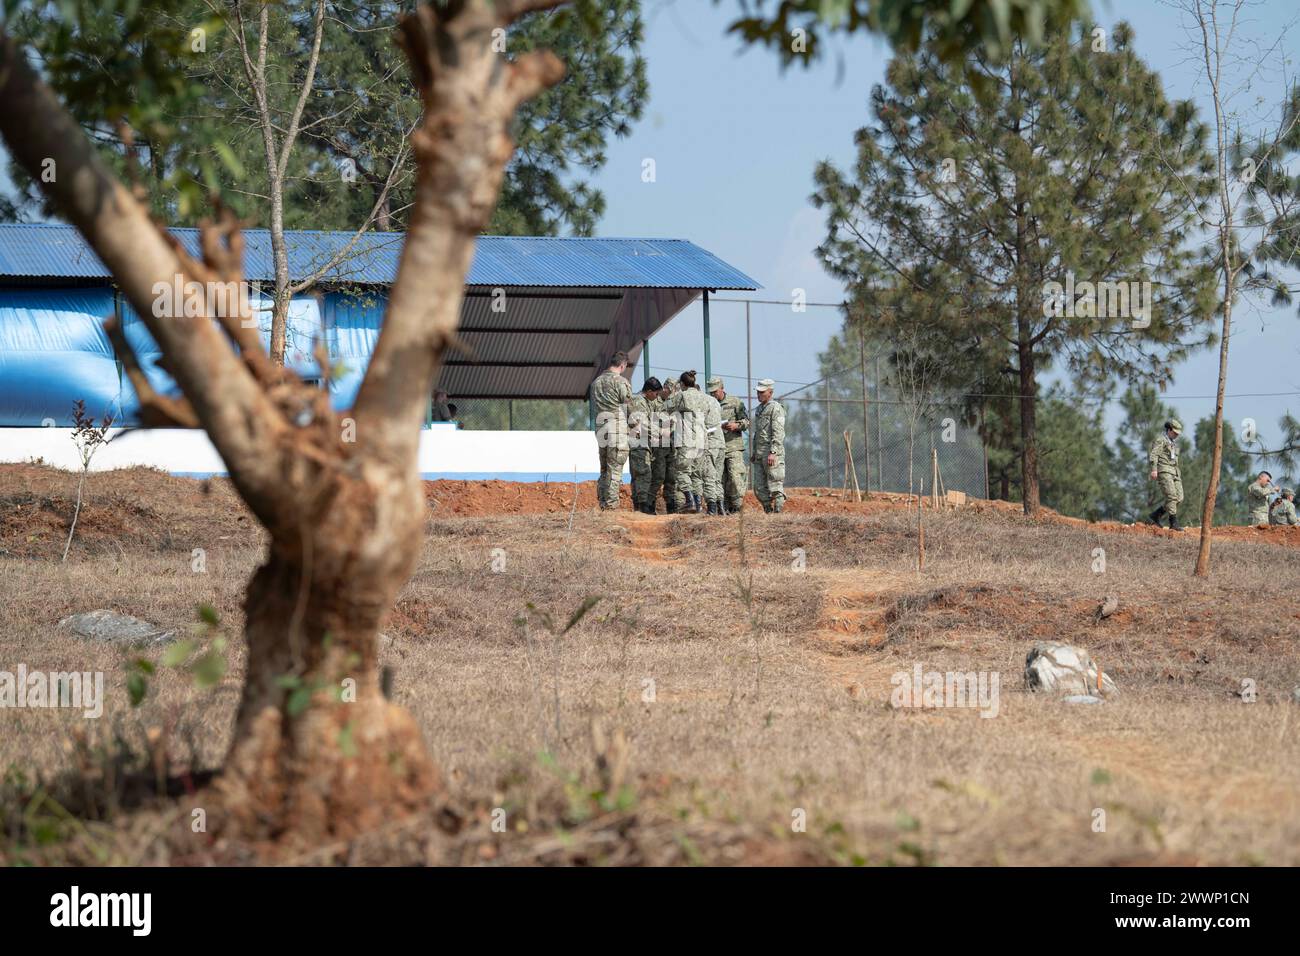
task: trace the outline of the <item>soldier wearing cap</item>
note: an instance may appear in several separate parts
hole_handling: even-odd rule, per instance
[[[1266,470],[1261,470],[1256,480],[1247,486],[1247,494],[1250,516],[1249,525],[1265,525],[1269,523],[1269,494],[1278,490],[1272,483],[1272,474]]]
[[[717,474],[719,484],[723,493],[723,512],[740,512],[748,481],[745,459],[745,442],[744,433],[750,425],[748,412],[740,398],[726,393],[722,379],[715,376],[708,381],[707,388],[720,405],[724,445],[724,453]]]
[[[722,466],[725,451],[724,432],[722,428],[722,412],[720,404],[710,387],[704,394],[706,409],[705,425],[706,437],[706,450],[698,467],[701,487],[697,487],[697,492],[702,493],[708,515],[721,516],[724,512],[721,486]],[[717,378],[709,382],[721,382]]]
[[[784,447],[785,427],[785,411],[782,405],[773,399],[774,380],[765,377],[757,383],[756,388],[759,405],[755,415],[751,459],[754,469],[754,490],[766,513],[778,513],[782,511],[785,498],[783,485],[785,473]]]
[[[1274,502],[1270,512],[1270,524],[1275,525],[1288,525],[1293,526],[1300,524],[1294,503],[1294,490],[1289,488],[1283,488],[1280,495]]]
[[[1149,452],[1150,478],[1158,482],[1164,503],[1150,515],[1150,522],[1160,527],[1164,516],[1168,516],[1170,529],[1183,531],[1177,515],[1178,506],[1184,498],[1179,464],[1177,440],[1182,430],[1182,425],[1177,419],[1171,419],[1165,423],[1164,430],[1154,441]]]
[[[655,514],[654,500],[651,496],[653,457],[656,451],[652,446],[653,435],[652,410],[651,402],[656,400],[662,385],[655,377],[645,379],[641,393],[628,400],[629,462],[632,483],[633,505],[638,512]]]

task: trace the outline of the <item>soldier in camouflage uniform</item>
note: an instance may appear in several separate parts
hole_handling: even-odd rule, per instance
[[[1289,488],[1283,488],[1279,497],[1275,501],[1270,511],[1270,524],[1275,525],[1288,525],[1292,526],[1300,524],[1294,503],[1294,491]]]
[[[672,414],[668,407],[669,402],[678,390],[677,379],[669,378],[664,380],[664,387],[660,394],[660,448],[663,452],[661,456],[656,456],[656,461],[663,460],[662,471],[655,474],[655,481],[661,481],[666,513],[673,514],[680,510],[682,504],[676,491],[676,465],[673,443]]]
[[[629,460],[632,483],[633,505],[636,511],[654,514],[654,501],[652,487],[653,456],[656,450],[652,447],[653,433],[656,423],[652,421],[652,402],[656,402],[662,384],[653,376],[644,382],[641,393],[631,398],[628,403]]]
[[[722,380],[718,378],[711,378],[707,384],[710,392],[720,405],[724,440],[724,455],[717,476],[724,498],[724,512],[738,513],[741,509],[748,482],[745,459],[745,441],[744,434],[750,423],[747,408],[738,397],[726,394]]]
[[[608,369],[595,379],[590,387],[591,405],[596,424],[596,432],[600,461],[600,477],[597,484],[598,500],[601,510],[618,509],[622,470],[627,459],[629,449],[627,429],[626,406],[632,395],[630,386],[623,374],[627,367],[628,357],[624,351],[616,352]]]
[[[695,387],[695,372],[687,371],[680,376],[680,389],[667,403],[666,410],[674,415],[675,434],[673,438],[673,447],[676,476],[676,490],[680,498],[685,502],[681,510],[697,514],[702,510],[703,464],[700,459],[705,457],[707,440],[705,423],[708,412],[705,395]],[[697,480],[702,492],[695,491]]]
[[[707,506],[707,513],[711,515],[723,516],[723,501],[721,479],[725,448],[725,434],[722,429],[722,417],[721,406],[717,399],[706,391],[704,397],[707,409],[705,422],[706,428],[706,453],[700,470],[703,483],[703,496]]]
[[[654,515],[657,511],[657,500],[664,485],[668,460],[671,455],[671,431],[664,432],[663,422],[665,418],[663,397],[666,388],[661,384],[658,391],[647,399],[650,412],[650,435],[651,473],[645,513]],[[659,382],[652,378],[647,381]]]
[[[1164,503],[1150,514],[1150,522],[1160,527],[1164,515],[1169,516],[1169,527],[1174,530],[1183,530],[1177,516],[1178,506],[1183,499],[1183,490],[1179,465],[1177,440],[1182,430],[1182,424],[1177,419],[1166,421],[1163,433],[1155,439],[1149,452],[1150,479],[1158,481]]]
[[[1270,472],[1264,470],[1259,473],[1256,481],[1248,485],[1247,491],[1248,503],[1250,511],[1249,525],[1263,525],[1269,523],[1269,494],[1278,490],[1271,482],[1272,477]]]
[[[757,383],[756,390],[760,404],[755,414],[751,458],[754,469],[754,490],[765,512],[778,513],[782,511],[785,498],[783,486],[785,471],[784,448],[785,426],[785,409],[772,396],[775,382],[771,379],[762,379]]]

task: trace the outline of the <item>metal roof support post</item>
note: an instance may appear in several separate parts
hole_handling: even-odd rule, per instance
[[[753,395],[751,329],[750,302],[747,298],[745,302],[746,352],[746,377],[747,381],[745,398],[746,418],[753,418]],[[746,447],[746,460],[752,451],[754,430],[748,429],[745,439]],[[745,468],[747,488],[753,488],[753,468]]]
[[[644,370],[643,377],[643,382],[653,376],[650,361],[650,355],[649,340],[648,338],[643,341]]]
[[[704,381],[707,389],[707,382],[711,376],[711,345],[710,330],[709,297],[708,289],[703,289],[703,325],[704,347]]]

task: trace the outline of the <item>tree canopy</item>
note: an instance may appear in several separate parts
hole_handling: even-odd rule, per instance
[[[870,98],[873,123],[856,133],[857,159],[849,171],[825,161],[816,168],[814,202],[827,213],[827,237],[817,251],[828,270],[847,284],[852,309],[879,316],[885,334],[904,330],[943,351],[950,368],[985,394],[1004,394],[1018,409],[1021,480],[1027,512],[1038,506],[1036,406],[1039,373],[1059,362],[1084,386],[1097,390],[1116,379],[1168,382],[1175,362],[1208,340],[1203,325],[1214,310],[1209,271],[1193,246],[1197,214],[1209,191],[1205,131],[1191,102],[1167,100],[1157,79],[1132,49],[1132,32],[1123,24],[1100,43],[1086,24],[1034,50],[1016,41],[1005,64],[975,56],[962,69],[947,65],[933,47],[895,58]]]

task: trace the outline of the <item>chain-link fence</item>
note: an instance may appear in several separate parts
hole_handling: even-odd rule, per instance
[[[844,329],[843,309],[836,304],[808,302],[806,310],[793,310],[789,301],[715,298],[711,309],[713,373],[723,378],[727,392],[740,396],[753,415],[758,403],[752,389],[759,377],[775,377],[777,396],[786,409],[786,486],[842,488],[846,482],[847,446],[852,448],[849,489],[855,475],[860,491],[932,492],[936,462],[940,489],[987,498],[987,460],[978,429],[967,424],[955,396],[935,395],[922,388],[902,386],[910,376],[892,368],[886,356],[873,354],[870,341]],[[583,431],[591,427],[586,400],[470,399],[449,395],[459,427],[470,430]],[[683,364],[666,365],[658,344],[650,347],[659,362],[644,357],[632,375],[635,388],[651,373],[663,380],[678,377],[682,368],[697,368],[704,383],[706,338]],[[695,316],[682,315],[686,330],[694,327]],[[674,356],[681,362],[680,334]]]
[[[932,492],[936,464],[940,489],[987,497],[985,449],[976,429],[965,425],[958,406],[933,395],[911,395],[888,386],[873,358],[859,368],[845,370],[778,397],[786,410],[786,486],[794,487],[853,488],[854,477],[861,491]]]

